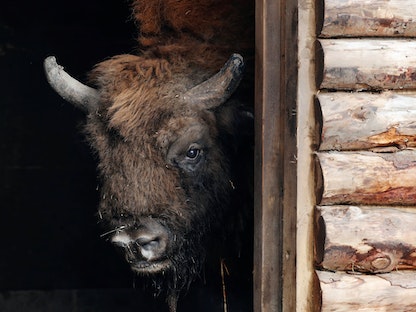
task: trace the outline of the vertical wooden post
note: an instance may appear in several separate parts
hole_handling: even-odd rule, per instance
[[[320,305],[321,295],[319,289],[319,282],[315,274],[313,242],[314,232],[314,212],[316,203],[315,192],[315,182],[313,153],[317,147],[317,141],[316,133],[319,128],[315,117],[316,113],[314,109],[314,98],[317,91],[316,86],[316,68],[321,68],[320,63],[316,64],[316,48],[315,43],[317,22],[320,18],[320,12],[323,12],[323,1],[307,0],[298,0],[299,20],[298,28],[299,58],[297,102],[298,100],[298,119],[297,142],[298,150],[297,189],[299,190],[297,198],[297,264],[296,268],[297,272],[296,280],[297,284],[296,310],[292,311],[305,312],[320,311]]]
[[[256,0],[256,97],[255,101],[256,127],[255,174],[255,234],[254,257],[254,311],[258,312],[295,311],[296,278],[295,274],[296,242],[296,101],[297,54],[296,50],[297,34],[296,20],[297,2],[285,0]]]
[[[282,24],[281,36],[280,41],[281,45],[280,52],[281,62],[280,77],[281,75],[280,86],[281,91],[280,98],[280,107],[281,111],[280,122],[280,134],[282,142],[280,151],[283,157],[283,169],[281,178],[283,179],[283,201],[282,205],[283,227],[282,239],[283,243],[283,247],[281,256],[282,260],[282,276],[283,280],[282,299],[282,311],[287,312],[296,311],[296,295],[297,281],[296,270],[297,248],[297,175],[297,114],[298,64],[298,1],[282,0],[282,8],[280,20]]]
[[[283,188],[282,181],[278,178],[278,174],[282,169],[280,150],[279,124],[280,110],[280,55],[278,38],[280,37],[280,23],[275,21],[279,21],[281,8],[279,1],[257,0],[256,5],[256,45],[255,108],[255,172],[254,253],[254,312],[281,311],[282,285],[282,265],[280,256],[282,248],[282,198],[281,193]]]

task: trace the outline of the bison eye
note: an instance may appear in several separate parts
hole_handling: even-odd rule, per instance
[[[188,159],[192,159],[193,160],[198,158],[200,154],[201,150],[197,148],[191,148],[187,151],[186,156]]]
[[[172,165],[175,167],[180,168],[184,172],[190,173],[196,171],[202,164],[205,157],[205,149],[199,144],[195,142],[190,144],[178,144],[182,142],[180,142],[171,147],[168,153],[167,158],[168,164]]]

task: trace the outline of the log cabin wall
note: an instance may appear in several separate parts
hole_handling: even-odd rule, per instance
[[[416,37],[416,7],[412,0],[324,0],[322,26],[318,32],[317,55],[316,75],[317,79],[316,107],[320,141],[316,153],[316,219],[315,264],[321,292],[321,311],[416,311],[416,305]]]

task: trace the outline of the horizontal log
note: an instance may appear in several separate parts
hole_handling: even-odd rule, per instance
[[[321,79],[320,89],[348,90],[371,90],[400,89],[416,89],[416,52],[416,40],[410,40],[366,39],[367,40],[353,39],[322,39],[318,40],[323,50],[318,49],[318,63],[323,60],[323,68],[322,77],[318,74],[318,85]],[[319,54],[321,51],[323,56]]]
[[[321,194],[318,194],[318,202],[322,205],[347,204],[370,205],[416,205],[416,150],[404,150],[394,153],[350,152],[318,152],[317,157],[319,161],[319,165],[317,169],[318,179],[318,183],[317,187]]]
[[[322,29],[320,36],[325,37],[336,37],[381,36],[385,37],[398,36],[407,36],[409,37],[416,36],[416,8],[414,0],[346,0],[342,1],[336,0],[325,0],[324,19]]]
[[[416,94],[400,95],[394,92],[384,92],[380,94],[376,94],[365,92],[358,92],[354,93],[346,92],[321,93],[317,95],[320,107],[322,123],[320,150],[357,150],[383,148],[384,151],[392,151],[412,147],[416,147]]]
[[[329,270],[338,271],[367,272],[375,273],[388,272],[399,269],[416,269],[416,208],[403,210],[398,208],[386,207],[326,206],[317,206],[317,220],[316,262],[319,267]]]
[[[416,272],[412,271],[403,271],[374,275],[355,275],[342,272],[336,272],[316,271],[317,275],[319,279],[322,296],[322,303],[321,312],[333,311],[340,312],[362,311],[383,312],[389,311],[402,312],[416,311]]]

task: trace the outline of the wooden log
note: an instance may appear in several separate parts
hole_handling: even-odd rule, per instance
[[[356,39],[322,39],[318,41],[321,45],[323,54],[323,70],[320,86],[321,89],[346,90],[370,90],[399,89],[416,89],[416,52],[416,40],[408,40],[368,39],[364,40]],[[317,56],[319,62],[322,56]]]
[[[375,273],[388,272],[399,269],[416,269],[416,207],[405,209],[387,207],[325,206],[317,206],[317,223],[316,262],[319,267],[329,270],[338,271],[367,272]]]
[[[322,303],[321,312],[327,312],[331,311],[342,312],[360,311],[363,312],[384,312],[388,311],[403,312],[416,311],[416,272],[412,271],[403,271],[374,275],[355,275],[342,272],[335,272],[317,271],[316,273],[319,279],[322,296]]]
[[[318,175],[322,177],[321,185],[317,185],[322,195],[318,194],[318,202],[322,205],[347,204],[370,205],[412,205],[416,204],[416,150],[404,150],[399,152],[393,153],[351,152],[318,152],[317,155],[320,165],[317,169]]]
[[[416,36],[416,8],[414,0],[346,0],[342,1],[336,0],[325,0],[323,24],[320,36],[325,37],[336,37],[345,36],[349,37],[368,36],[381,36],[385,37],[398,36],[407,36],[409,37]]]
[[[375,149],[386,151],[392,151],[412,147],[416,147],[416,94],[400,95],[394,92],[384,92],[380,94],[374,94],[366,92],[353,93],[341,92],[321,93],[317,96],[319,101],[322,123],[320,150],[352,150]]]

